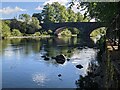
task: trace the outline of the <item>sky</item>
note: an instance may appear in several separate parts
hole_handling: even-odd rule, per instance
[[[21,14],[28,14],[32,16],[33,13],[40,13],[42,10],[44,5],[48,4],[47,3],[51,4],[53,2],[59,2],[61,4],[66,6],[67,7],[69,2],[72,0],[16,0],[18,1],[14,0],[2,0],[2,2],[0,2],[1,7],[0,8],[0,12],[1,16],[0,14],[0,19],[11,19],[15,17],[17,17]],[[76,7],[75,5],[73,8],[73,9],[75,12],[79,12],[78,11]]]

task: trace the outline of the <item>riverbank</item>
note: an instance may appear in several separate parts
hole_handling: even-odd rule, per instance
[[[107,47],[105,52],[101,55],[102,59],[101,57],[100,65],[99,69],[97,73],[99,73],[99,77],[98,77],[93,80],[97,80],[97,81],[101,87],[101,88],[105,87],[103,88],[108,88],[109,90],[109,88],[117,90],[119,90],[120,86],[119,87],[120,83],[120,51],[117,51],[110,48],[111,46],[108,45],[108,43],[106,43],[106,47]]]
[[[6,39],[10,39],[21,38],[44,38],[45,36],[45,38],[49,37],[53,37],[49,35],[43,35],[41,36],[18,36],[6,37]]]
[[[52,35],[42,35],[40,36],[13,36],[1,38],[1,40],[4,39],[11,39],[22,38],[20,39],[25,38],[43,38],[56,37]],[[69,36],[72,37],[77,37],[77,35],[71,35],[73,36]],[[64,36],[62,36],[57,37],[60,38]],[[66,35],[65,37],[67,37]]]

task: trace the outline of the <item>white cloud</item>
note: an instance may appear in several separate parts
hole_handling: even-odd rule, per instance
[[[83,8],[85,8],[84,6],[82,9],[80,5],[79,2],[75,2],[74,5],[72,6],[72,9],[75,13],[80,12],[81,14],[84,15],[85,12],[87,11],[87,9],[83,10]],[[79,7],[79,8],[78,7]],[[78,9],[77,8],[78,8]]]
[[[10,14],[22,11],[26,11],[26,9],[22,9],[22,8],[16,6],[15,8],[7,7],[0,9],[0,13],[5,14]]]
[[[43,6],[47,4],[47,3],[52,4],[53,2],[57,2],[61,4],[61,5],[65,5],[66,7],[66,3],[67,4],[69,0],[46,0],[41,7],[40,5],[34,9],[37,10],[43,10]]]
[[[47,3],[52,4],[54,2],[58,2],[62,5],[66,5],[68,2],[68,0],[49,0],[43,3],[45,4],[42,5],[46,5]]]
[[[36,8],[34,9],[36,10],[43,10],[43,7],[39,6]]]

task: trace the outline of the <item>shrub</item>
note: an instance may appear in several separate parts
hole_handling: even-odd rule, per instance
[[[48,32],[44,31],[43,34],[44,35],[48,35]]]
[[[12,36],[22,36],[22,33],[17,29],[13,29],[12,32]]]
[[[70,32],[68,29],[66,29],[64,30],[63,31],[59,33],[59,35],[64,36],[72,36],[71,30]]]
[[[34,36],[40,36],[42,34],[40,32],[36,32],[35,31]]]
[[[72,33],[73,34],[79,34],[80,33],[79,29],[75,28],[73,28]]]
[[[54,32],[52,30],[48,30],[48,34],[52,35],[51,34]]]

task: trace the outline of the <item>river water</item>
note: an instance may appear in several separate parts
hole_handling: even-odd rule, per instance
[[[28,39],[14,39],[2,40],[2,48],[0,54],[0,58],[2,58],[2,80],[3,78],[2,84],[3,88],[75,88],[77,87],[76,82],[79,78],[80,80],[80,75],[85,76],[87,75],[87,70],[88,72],[89,68],[91,62],[99,66],[97,56],[98,49],[89,48],[86,46],[82,47],[78,45],[81,43],[82,43],[80,39],[76,37],[71,37],[73,38],[48,38]],[[57,63],[56,60],[55,60],[50,57],[54,57],[60,54],[64,54],[68,60],[67,60],[62,64]],[[50,58],[48,59],[50,60],[43,60],[45,59],[40,56],[42,56],[45,55]],[[76,65],[79,65],[80,63],[83,67],[82,69],[76,68]]]

